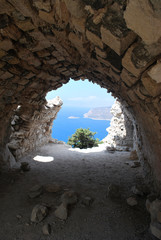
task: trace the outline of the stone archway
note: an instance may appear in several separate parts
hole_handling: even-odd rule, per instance
[[[63,84],[68,82],[70,77],[76,80],[87,78],[91,81],[96,83],[110,91],[122,101],[126,102],[136,119],[142,138],[142,145],[140,146],[143,158],[151,167],[155,182],[158,187],[161,180],[160,170],[161,140],[160,136],[161,126],[160,96],[161,94],[161,80],[160,76],[161,68],[160,58],[161,50],[161,32],[160,27],[161,21],[160,14],[161,10],[156,1],[146,0],[115,1],[99,1],[61,0],[36,0],[30,1],[26,0],[20,1],[16,0],[0,1],[1,5],[0,14],[0,116],[0,125],[1,139],[0,137],[1,160],[6,163],[8,156],[6,145],[10,132],[10,120],[14,110],[20,105],[27,106],[31,105],[41,109],[45,103],[45,96],[48,91],[59,88]]]

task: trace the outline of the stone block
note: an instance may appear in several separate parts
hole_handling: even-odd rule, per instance
[[[9,72],[6,72],[0,76],[0,79],[4,79],[3,80],[11,78],[11,77],[14,75]]]
[[[84,18],[79,18],[73,17],[72,16],[71,21],[75,29],[80,32],[83,33],[85,32],[85,25],[86,19]]]
[[[48,13],[44,11],[40,10],[39,11],[39,17],[46,22],[50,24],[54,24],[55,22],[54,17],[53,19],[54,14],[52,13]]]
[[[9,68],[9,71],[13,74],[15,74],[19,76],[21,75],[21,70],[15,66],[13,66]]]
[[[3,68],[6,63],[1,61],[0,62],[0,68]]]
[[[148,96],[149,98],[149,94],[148,93],[142,84],[140,84],[136,86],[134,90],[134,93],[140,98],[138,99],[145,100]]]
[[[157,82],[155,83],[161,83],[161,61],[157,61],[157,63],[151,68],[150,69],[147,73],[151,78],[152,79],[155,81]]]
[[[161,37],[161,14],[160,16],[156,16],[153,4],[151,4],[151,1],[145,0],[142,1],[138,0],[129,0],[126,9],[124,13],[124,17],[128,28],[132,30],[140,36],[146,44],[152,44],[158,41]]]
[[[105,15],[105,11],[101,12],[98,12],[98,14],[95,14],[93,17],[93,23],[97,25],[100,23],[101,23],[101,22]]]
[[[28,19],[24,21],[17,21],[16,23],[17,27],[21,29],[23,31],[29,31],[34,29],[35,27],[32,23],[30,19]]]
[[[31,72],[27,74],[24,78],[29,79],[30,79],[35,76],[35,74]]]
[[[139,78],[137,78],[132,74],[129,72],[124,68],[121,73],[121,78],[124,83],[129,87],[130,87],[136,83],[138,79]]]
[[[57,15],[54,17],[59,18],[59,25],[61,20],[61,24],[64,23],[65,27],[68,23],[70,18],[70,14],[65,3],[61,1],[57,0],[55,2],[55,6],[54,4],[56,13],[55,15]]]
[[[84,17],[85,13],[83,1],[79,0],[64,0],[65,3],[67,8],[71,15],[77,18],[81,18]]]
[[[24,48],[19,48],[18,54],[19,58],[20,58],[25,61],[28,61],[26,62],[30,65],[34,65],[33,66],[37,67],[41,65],[41,63],[38,58],[36,58],[33,54],[33,53],[28,50]]]
[[[33,3],[34,6],[38,9],[45,10],[43,11],[50,12],[51,10],[51,1],[49,0],[44,0],[46,1],[42,0],[34,0]]]
[[[30,221],[31,219],[31,222],[39,223],[40,222],[47,216],[48,212],[48,210],[46,206],[40,205],[39,204],[35,206],[32,211]]]
[[[9,64],[15,65],[20,63],[20,60],[16,57],[13,58],[9,60],[8,61]]]
[[[3,50],[0,49],[0,58],[4,57],[7,53]]]
[[[149,76],[148,75],[146,72],[142,77],[141,80],[143,84],[143,85],[150,96],[155,97],[161,94],[161,83],[156,83],[156,81],[154,80]]]
[[[127,51],[125,55],[122,60],[122,63],[123,67],[124,67],[136,77],[140,77],[141,73],[151,64],[155,61],[155,57],[150,54],[143,44],[139,44],[135,43],[137,44],[133,44]]]
[[[102,50],[103,48],[103,43],[101,39],[96,35],[90,31],[89,32],[87,29],[86,34],[87,39],[95,45],[101,48]]]
[[[57,64],[57,62],[58,62],[56,58],[51,58],[53,59],[47,60],[42,61],[46,64],[53,65]]]
[[[40,50],[42,51],[38,51],[37,54],[38,56],[43,58],[46,57],[50,56],[50,52],[46,50]]]
[[[3,39],[5,40],[0,41],[0,49],[5,50],[3,51],[7,51],[14,48],[14,47],[11,40],[7,39]]]
[[[138,99],[135,93],[133,92],[135,91],[130,90],[126,92],[128,93],[127,94],[130,100],[136,104],[137,101],[138,103]]]
[[[19,82],[19,84],[24,86],[25,85],[30,82],[28,81],[30,80],[23,78],[21,78]]]
[[[104,59],[107,57],[107,52],[105,51],[103,51],[97,47],[95,47],[95,51],[98,56]]]
[[[6,2],[8,1],[4,0],[1,0],[0,3],[1,4],[0,7],[0,14],[4,14],[7,13],[5,12],[10,13],[14,11],[14,7],[10,4]]]
[[[21,32],[19,30],[15,25],[12,24],[10,25],[5,28],[1,29],[1,34],[6,37],[9,38],[13,39],[13,40],[17,41],[19,40],[21,36]]]
[[[114,35],[111,31],[106,28],[102,26],[101,27],[101,33],[102,41],[108,46],[114,50],[118,55],[122,55],[129,46],[135,39],[136,38],[136,34],[131,31],[128,32],[126,36],[120,38]]]
[[[151,232],[156,238],[161,239],[161,224],[157,222],[154,222],[150,224],[150,228]]]
[[[28,17],[33,18],[31,19],[35,21],[33,22],[36,22],[37,16],[36,12],[32,7],[29,1],[24,0],[18,1],[20,0],[8,0],[9,3],[18,11],[23,15],[26,17]]]
[[[82,56],[87,54],[84,47],[83,48],[83,43],[81,39],[76,35],[74,33],[70,33],[69,35],[69,39],[74,46]]]

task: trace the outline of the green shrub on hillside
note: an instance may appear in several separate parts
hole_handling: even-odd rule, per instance
[[[80,129],[77,129],[75,133],[70,137],[68,138],[68,142],[66,142],[74,148],[80,148],[80,149],[96,147],[100,143],[99,140],[100,139],[95,139],[94,136],[96,133],[97,132],[91,132],[88,127],[88,129],[78,128]]]

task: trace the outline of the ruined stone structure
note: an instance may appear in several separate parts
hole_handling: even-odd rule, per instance
[[[113,116],[110,123],[110,127],[106,129],[108,133],[107,138],[106,136],[103,140],[107,145],[107,149],[110,150],[116,150],[121,151],[132,150],[133,148],[133,144],[135,148],[135,141],[138,141],[138,137],[136,140],[134,137],[134,130],[135,122],[132,116],[125,107],[122,106],[118,100],[116,100],[111,109],[111,111],[110,111]]]
[[[86,78],[111,91],[113,95],[126,103],[135,117],[142,137],[140,149],[144,160],[150,167],[157,187],[161,181],[161,164],[160,160],[161,152],[161,102],[160,98],[161,94],[161,19],[161,9],[159,1],[155,0],[102,0],[98,1],[94,0],[90,1],[86,0],[24,0],[20,1],[16,0],[0,0],[0,134],[0,159],[1,163],[7,163],[9,157],[8,144],[11,130],[10,123],[15,111],[20,104],[21,106],[21,111],[27,112],[28,105],[32,109],[38,109],[45,105],[45,96],[48,91],[56,89],[69,81],[70,77],[76,80]]]
[[[51,134],[52,129],[53,121],[56,117],[60,109],[62,104],[62,100],[58,97],[57,97],[52,100],[49,100],[45,105],[34,107],[36,106],[30,105],[20,106],[16,109],[15,113],[11,122],[11,128],[12,132],[10,138],[10,140],[8,146],[9,149],[15,158],[15,159],[19,159],[22,156],[28,151],[35,149],[35,148],[43,145],[49,143],[49,141],[52,141]]]

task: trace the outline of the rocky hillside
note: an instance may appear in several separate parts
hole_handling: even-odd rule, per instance
[[[96,120],[111,120],[112,116],[112,114],[110,112],[111,107],[96,107],[98,108],[93,108],[88,111],[88,112],[84,114],[84,118],[90,118]]]

